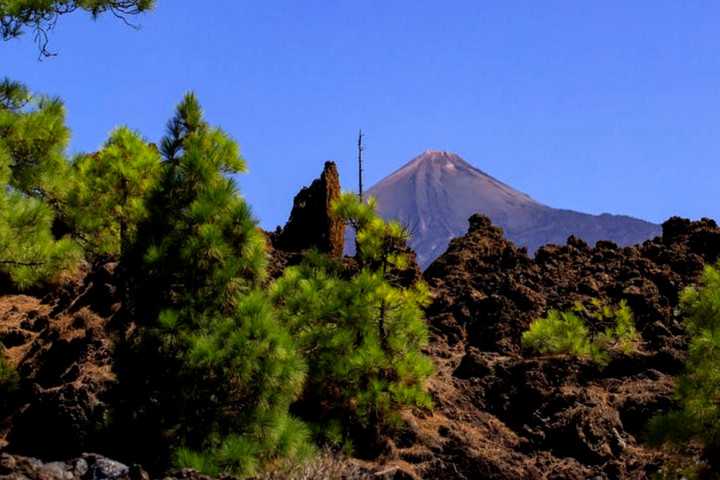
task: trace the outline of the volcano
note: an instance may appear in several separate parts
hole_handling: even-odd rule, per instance
[[[481,213],[488,216],[494,224],[503,228],[506,237],[517,245],[525,247],[531,253],[547,243],[564,244],[569,236],[573,235],[591,244],[601,240],[608,240],[623,246],[639,243],[662,233],[659,225],[628,216],[607,214],[595,215],[551,207],[538,202],[529,196],[496,179],[465,161],[458,155],[444,151],[428,150],[370,188],[367,193],[377,198],[379,214],[384,218],[397,220],[407,226],[412,235],[411,244],[423,269],[444,252],[452,238],[462,236],[467,230],[467,221],[472,214]]]

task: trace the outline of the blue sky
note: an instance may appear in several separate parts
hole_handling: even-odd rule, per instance
[[[80,13],[64,18],[53,32],[50,45],[60,56],[40,62],[31,37],[0,44],[0,73],[25,82],[35,90],[64,98],[73,135],[72,152],[96,150],[114,126],[126,124],[156,142],[185,90],[196,91],[211,123],[221,126],[238,141],[251,169],[238,183],[266,229],[285,222],[296,190],[317,176],[325,160],[337,160],[344,185],[350,189],[356,184],[355,143],[358,128],[366,132],[367,185],[374,183],[427,148],[455,151],[474,165],[548,205],[595,213],[624,213],[659,222],[672,215],[720,218],[720,34],[720,3],[715,1],[492,1],[318,0],[237,1],[158,0],[157,11],[136,20],[142,27],[138,32],[109,17],[93,22]]]

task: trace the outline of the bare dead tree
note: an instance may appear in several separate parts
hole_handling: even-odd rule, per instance
[[[359,132],[358,139],[357,147],[358,151],[358,160],[359,182],[359,198],[362,203],[363,201],[363,153],[364,149],[363,140],[364,136],[361,129]]]

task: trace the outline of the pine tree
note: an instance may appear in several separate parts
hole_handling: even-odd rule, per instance
[[[685,372],[678,378],[676,388],[676,398],[680,408],[666,415],[657,417],[651,422],[650,429],[653,441],[660,442],[666,441],[678,445],[686,445],[689,441],[698,440],[704,445],[705,457],[714,476],[720,474],[720,263],[716,266],[706,266],[698,286],[686,288],[681,295],[681,310],[690,340]]]
[[[138,223],[147,217],[146,198],[157,182],[161,167],[160,156],[155,147],[150,145],[137,134],[124,126],[113,132],[101,151],[95,154],[79,156],[74,163],[73,184],[68,196],[66,209],[75,233],[83,243],[86,249],[94,253],[125,254],[129,243],[134,236]]]
[[[308,452],[307,429],[287,412],[290,404],[299,394],[305,378],[305,365],[295,348],[294,340],[276,319],[268,297],[260,288],[265,275],[266,249],[264,236],[258,229],[249,208],[227,175],[246,170],[236,143],[222,131],[206,124],[195,96],[189,93],[179,106],[162,145],[163,169],[156,189],[147,201],[149,217],[140,224],[132,246],[123,260],[128,265],[137,285],[134,310],[144,326],[145,352],[157,351],[152,370],[140,365],[152,391],[144,391],[140,407],[127,410],[151,412],[138,420],[145,427],[156,420],[161,429],[173,432],[176,462],[183,466],[193,466],[209,473],[251,474],[255,467],[280,456],[298,456]],[[148,399],[162,408],[154,411],[147,406]]]
[[[592,346],[589,335],[589,330],[582,319],[573,312],[564,312],[556,310],[550,310],[546,317],[534,321],[527,331],[523,333],[522,340],[523,346],[539,353],[568,354],[579,357],[591,357],[592,351]]]
[[[0,150],[4,151],[11,173],[8,181],[11,187],[27,195],[42,199],[52,205],[59,199],[69,167],[64,154],[71,134],[65,124],[65,111],[61,100],[31,94],[25,86],[5,78],[0,84]]]
[[[600,365],[606,365],[610,360],[610,352],[627,354],[636,349],[639,336],[636,330],[632,312],[626,302],[622,301],[615,307],[595,299],[587,307],[580,303],[576,304],[573,311],[550,310],[547,315],[532,322],[529,329],[522,336],[522,346],[540,353],[567,354],[583,358],[588,358]]]
[[[333,207],[336,214],[356,227],[360,268],[350,272],[341,262],[310,253],[301,265],[288,268],[273,287],[273,296],[284,321],[297,340],[301,351],[307,358],[309,372],[302,404],[311,418],[322,423],[325,437],[332,441],[341,442],[357,430],[376,437],[387,429],[400,425],[400,411],[408,406],[430,407],[430,400],[425,391],[425,381],[432,371],[431,361],[420,351],[427,344],[428,334],[422,309],[430,297],[426,285],[421,282],[408,287],[393,284],[389,277],[389,270],[407,267],[407,257],[401,252],[407,238],[399,224],[384,221],[374,212],[374,200],[362,204],[354,194],[344,194]]]
[[[64,164],[63,150],[67,132],[61,106],[55,102],[46,103],[41,99],[36,110],[25,110],[34,100],[26,88],[20,84],[6,80],[0,83],[0,274],[17,287],[26,288],[39,281],[45,280],[78,261],[79,251],[69,239],[56,240],[52,233],[54,213],[44,200],[59,185],[57,173]],[[55,133],[59,138],[52,138]]]

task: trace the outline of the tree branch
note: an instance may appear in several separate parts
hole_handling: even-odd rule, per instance
[[[11,260],[0,260],[0,265],[20,266],[29,267],[37,266],[41,266],[45,264],[44,262],[26,262]]]

